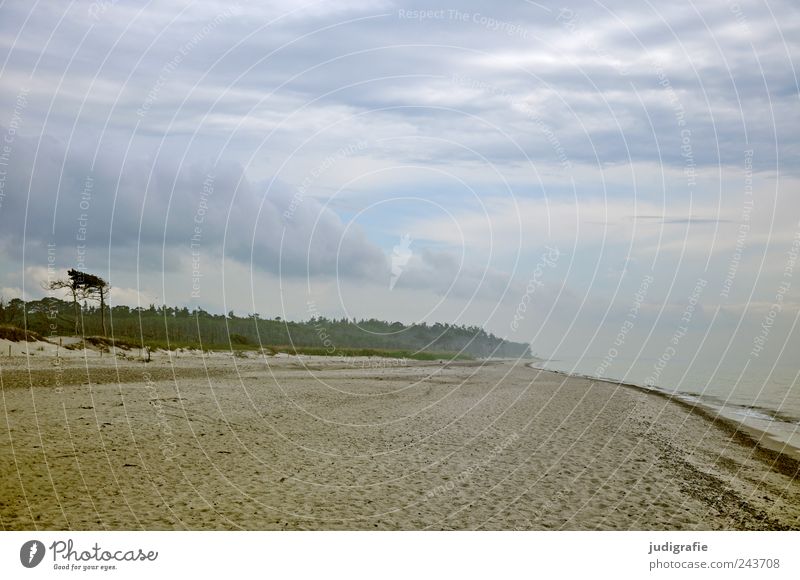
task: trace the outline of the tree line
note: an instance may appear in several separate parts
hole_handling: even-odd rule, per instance
[[[477,326],[434,323],[405,324],[374,319],[333,319],[318,315],[301,322],[262,318],[257,314],[237,317],[232,310],[226,315],[210,313],[198,307],[193,309],[151,305],[147,308],[122,305],[108,306],[109,283],[98,276],[70,269],[65,278],[52,281],[42,286],[51,291],[62,290],[68,295],[68,302],[52,296],[25,302],[20,299],[4,300],[0,296],[0,323],[32,331],[46,337],[71,334],[89,337],[107,337],[109,324],[114,341],[131,345],[171,348],[241,348],[267,346],[290,346],[316,348],[327,354],[345,354],[348,349],[397,350],[431,353],[459,353],[475,357],[517,357],[530,355],[528,345],[501,339]]]

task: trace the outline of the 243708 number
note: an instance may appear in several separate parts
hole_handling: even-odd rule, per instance
[[[736,559],[736,569],[745,568],[774,568],[776,569],[780,567],[780,563],[779,559],[751,558],[746,559]]]

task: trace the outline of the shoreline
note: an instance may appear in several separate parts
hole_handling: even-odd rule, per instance
[[[777,439],[769,432],[736,421],[719,413],[715,408],[700,401],[692,402],[664,390],[612,379],[594,377],[587,375],[537,367],[535,363],[526,363],[527,367],[533,370],[550,373],[574,379],[581,379],[618,386],[657,396],[679,405],[690,412],[705,419],[716,426],[724,430],[743,444],[752,447],[761,460],[784,475],[795,478],[800,477],[800,449]]]
[[[38,355],[0,363],[4,425],[0,426],[0,462],[17,467],[0,478],[0,523],[4,529],[289,530],[800,530],[800,483],[793,460],[764,450],[698,409],[660,393],[611,381],[599,381],[533,368],[525,360],[413,361],[401,366],[377,359],[358,361],[325,357],[276,357],[155,353],[150,363],[104,357],[70,357],[54,368],[52,358]]]

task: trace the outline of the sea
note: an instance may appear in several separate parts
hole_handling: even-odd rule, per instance
[[[795,364],[754,362],[749,359],[738,367],[727,362],[723,365],[717,360],[689,360],[671,359],[667,365],[660,364],[657,358],[615,359],[609,364],[600,357],[586,356],[580,358],[537,361],[533,366],[544,369],[561,371],[569,374],[624,382],[667,393],[686,401],[701,405],[729,420],[766,433],[773,441],[788,445],[790,454],[800,457],[800,360]],[[598,369],[603,369],[603,376],[597,377]]]

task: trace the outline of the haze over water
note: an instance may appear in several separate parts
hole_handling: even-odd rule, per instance
[[[719,359],[699,356],[694,359],[673,359],[661,369],[658,381],[652,388],[686,396],[718,411],[725,417],[765,431],[775,438],[800,450],[800,391],[797,386],[800,375],[796,364],[790,362],[760,361],[750,359],[737,365],[735,361],[727,360],[721,364]],[[616,359],[603,378],[613,379],[644,386],[651,382],[658,359],[653,357],[621,358]],[[586,356],[581,358],[554,360],[536,364],[543,368],[576,374],[594,376],[602,357]]]

